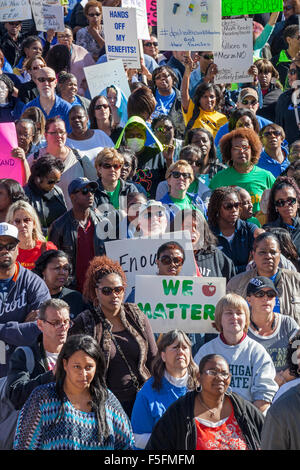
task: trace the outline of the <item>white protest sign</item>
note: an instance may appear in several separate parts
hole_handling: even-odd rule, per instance
[[[2,0],[0,3],[0,22],[19,21],[33,18],[32,17],[30,5],[28,0]]]
[[[113,61],[112,61],[87,67],[84,68],[84,71],[91,97],[92,98],[100,94],[105,88],[109,86],[114,85],[120,88],[128,99],[131,92],[129,86],[122,59],[118,59]]]
[[[185,249],[185,261],[181,270],[182,275],[192,276],[196,274],[196,266],[191,241],[190,233],[186,231],[182,232],[167,233],[157,238],[141,238],[127,239],[105,242],[106,255],[110,258],[119,262],[126,275],[127,281],[127,289],[125,295],[125,299],[131,293],[132,289],[135,285],[135,281],[138,274],[153,275],[157,273],[158,269],[156,262],[156,254],[159,247],[168,241],[175,240]]]
[[[128,66],[128,68],[140,68],[140,56],[137,35],[137,31],[136,8],[119,8],[102,7],[106,54],[108,61],[118,59],[122,59],[124,64]]]
[[[127,8],[135,8],[136,10],[137,26],[137,35],[138,39],[142,40],[145,39],[150,39],[149,31],[148,26],[147,17],[146,0],[122,0],[122,7]]]
[[[46,1],[36,0],[30,0],[31,5],[34,19],[37,30],[47,32],[50,28],[57,32],[63,32],[65,27],[64,24],[64,14],[63,7],[59,3]]]
[[[174,2],[174,0],[157,0],[157,25],[159,48],[162,50],[203,51],[216,51],[221,50],[221,0],[203,0],[195,2]]]
[[[138,275],[136,278],[135,301],[148,318],[154,333],[165,333],[176,328],[181,329],[187,333],[217,333],[212,324],[214,318],[215,308],[217,303],[226,292],[226,278],[206,278],[179,276],[150,276]]]
[[[248,74],[248,70],[253,63],[253,20],[248,18],[246,19],[242,18],[238,19],[222,20],[222,50],[214,53],[214,61],[218,68],[219,73],[215,76],[215,84],[224,83],[235,83],[233,82],[243,83],[252,81],[252,77]]]

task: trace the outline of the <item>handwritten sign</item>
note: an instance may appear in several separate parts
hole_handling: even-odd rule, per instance
[[[215,82],[216,84],[223,83],[241,83],[250,82],[252,79],[248,72],[249,67],[253,64],[253,43],[252,28],[253,24],[252,19],[246,18],[248,19],[241,18],[243,19],[222,20],[222,50],[214,54],[214,61],[218,68],[219,73],[216,75]]]
[[[173,0],[157,0],[157,15],[158,23],[157,25],[159,46],[161,50],[203,51],[217,51],[221,50],[221,0],[203,0],[200,2],[190,3],[193,7],[188,8],[188,3],[182,4],[179,2],[175,4]]]
[[[117,8],[103,7],[103,20],[105,40],[106,53],[108,61],[118,59],[122,59],[124,64],[131,68],[140,68],[140,56],[137,35],[137,31],[136,8]]]
[[[92,98],[100,94],[100,92],[109,86],[114,85],[120,88],[128,99],[131,92],[129,86],[122,59],[118,59],[112,61],[101,64],[98,64],[87,67],[84,68],[84,71],[90,93]]]
[[[11,157],[11,150],[17,147],[18,143],[16,131],[14,122],[8,122],[6,123],[0,123],[0,146],[1,150],[0,159],[0,177],[13,179],[20,183],[23,186],[25,183],[25,174],[23,162],[20,159]]]
[[[222,0],[222,16],[235,16],[251,14],[266,13],[283,11],[283,0]]]
[[[36,26],[36,30],[45,32],[52,29],[57,32],[64,32],[64,14],[63,7],[59,4],[51,4],[46,1],[34,0],[30,0],[31,5],[34,19]]]
[[[151,26],[156,26],[157,24],[157,0],[147,0],[147,15],[148,25]]]
[[[19,21],[33,18],[32,17],[30,5],[28,0],[2,0],[0,3],[0,22]]]
[[[135,302],[148,318],[152,327],[153,333],[164,333],[177,328],[189,333],[217,333],[212,324],[214,318],[215,308],[217,303],[226,292],[226,278],[206,278],[179,276],[149,276],[137,275],[136,282]]]
[[[138,39],[142,40],[145,39],[150,39],[149,31],[148,28],[147,19],[146,0],[122,0],[122,7],[127,8],[135,8],[136,10],[137,28],[137,35]]]
[[[130,294],[132,289],[135,285],[135,279],[138,274],[149,275],[157,273],[156,254],[159,247],[168,241],[175,240],[184,248],[186,257],[185,261],[182,267],[181,274],[189,276],[196,275],[196,268],[190,236],[188,231],[181,232],[167,233],[158,238],[149,238],[127,239],[105,242],[105,248],[107,256],[112,259],[119,262],[126,274],[128,287],[126,291],[125,298]]]

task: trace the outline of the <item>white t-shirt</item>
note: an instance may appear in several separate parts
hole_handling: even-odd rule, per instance
[[[111,139],[104,131],[97,129],[98,130],[93,130],[94,134],[91,138],[83,140],[76,140],[68,138],[67,139],[65,144],[72,148],[75,148],[88,157],[90,161],[94,164],[94,161],[99,152],[105,147],[114,147],[114,143]]]
[[[51,370],[55,367],[57,360],[59,354],[57,353],[53,353],[46,351],[47,363],[48,361],[49,369]]]

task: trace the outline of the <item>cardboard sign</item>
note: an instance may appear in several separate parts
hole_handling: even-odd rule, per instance
[[[147,19],[146,0],[122,0],[122,7],[127,8],[135,8],[136,10],[137,28],[137,35],[138,39],[142,40],[145,39],[150,39],[149,31],[148,26]]]
[[[110,85],[114,85],[120,88],[128,99],[131,92],[129,86],[122,59],[118,59],[112,61],[101,64],[98,64],[87,67],[84,68],[84,71],[91,97],[92,98],[100,94],[100,92]]]
[[[226,292],[226,278],[206,278],[179,276],[148,276],[138,275],[136,278],[135,301],[148,318],[154,333],[165,333],[176,328],[181,329],[187,333],[217,333],[212,325],[216,304]]]
[[[136,8],[117,8],[103,7],[103,21],[106,53],[108,61],[118,59],[122,59],[124,64],[128,66],[128,68],[140,68],[140,59],[139,46],[137,36],[137,29]]]
[[[252,77],[248,74],[248,70],[253,63],[253,24],[252,19],[247,18],[247,19],[242,18],[240,19],[222,20],[222,50],[214,54],[214,61],[218,67],[219,72],[216,76],[215,81],[216,84],[223,83],[246,83],[252,81]]]
[[[157,0],[157,14],[158,24],[157,24],[159,48],[162,50],[203,51],[217,51],[221,50],[221,0],[202,0],[199,2],[176,3],[172,0]]]
[[[222,0],[222,16],[235,16],[252,14],[265,13],[276,12],[283,11],[283,0],[228,0]]]
[[[147,17],[148,25],[151,26],[156,26],[157,24],[157,0],[147,0]]]
[[[131,292],[135,284],[137,274],[149,275],[156,274],[158,270],[156,262],[156,254],[159,247],[168,241],[175,240],[184,248],[186,258],[181,271],[182,275],[192,276],[196,275],[196,266],[189,232],[185,231],[183,232],[166,233],[158,238],[137,238],[127,239],[105,242],[105,248],[107,256],[112,259],[119,262],[127,277],[127,289],[125,295],[125,299]]]
[[[30,0],[31,5],[34,19],[36,26],[36,30],[45,32],[51,29],[57,32],[63,32],[65,27],[64,24],[64,14],[63,7],[59,3],[54,4],[47,1],[34,0]]]
[[[30,5],[28,0],[13,0],[15,1],[7,0],[2,0],[0,4],[0,22],[19,21],[33,18],[32,17]]]
[[[11,156],[11,150],[18,146],[17,136],[14,122],[8,122],[6,123],[0,123],[0,146],[1,150],[0,159],[0,177],[13,179],[20,183],[23,186],[25,183],[25,175],[24,166],[22,160],[15,158]]]

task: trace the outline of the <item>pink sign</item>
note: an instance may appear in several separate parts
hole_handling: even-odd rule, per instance
[[[151,26],[156,26],[157,24],[157,1],[155,0],[147,0],[147,13],[148,25]]]
[[[7,122],[5,123],[0,123],[0,178],[8,178],[13,179],[20,183],[23,186],[25,183],[25,175],[24,166],[21,160],[17,158],[11,157],[11,149],[18,147],[17,135],[14,122]]]

